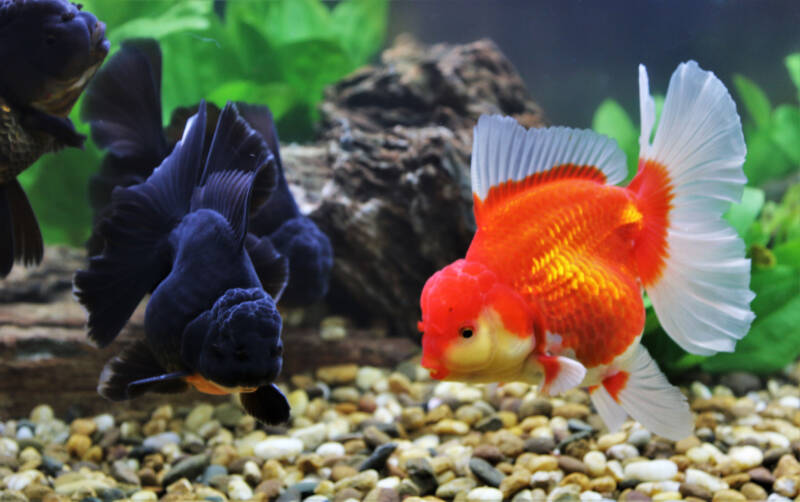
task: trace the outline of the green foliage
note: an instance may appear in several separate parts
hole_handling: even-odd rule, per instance
[[[733,80],[740,112],[744,116],[743,128],[748,151],[744,168],[748,178],[741,203],[732,206],[724,216],[742,238],[752,263],[751,288],[757,295],[750,306],[756,316],[748,335],[738,343],[735,352],[706,357],[685,353],[661,328],[649,299],[645,298],[647,313],[643,341],[664,371],[675,374],[694,368],[712,372],[743,370],[766,373],[780,370],[800,356],[800,184],[791,187],[780,202],[766,201],[764,191],[757,187],[770,180],[782,178],[800,169],[800,107],[784,103],[774,108],[765,93],[752,80],[737,74]],[[607,98],[595,111],[593,129],[615,138],[627,156],[630,172],[635,172],[638,153],[638,131],[631,119],[618,103]],[[800,52],[786,57],[785,62],[791,79],[797,87],[800,99]]]
[[[367,62],[381,46],[385,37],[388,8],[388,0],[343,0],[330,9],[319,0],[228,1],[224,21],[214,13],[212,0],[183,0],[179,2],[148,0],[112,2],[105,0],[82,0],[84,7],[105,22],[113,53],[125,38],[148,37],[159,40],[163,54],[162,103],[165,123],[174,107],[194,104],[204,98],[220,106],[230,99],[270,105],[283,140],[303,140],[311,136],[324,88]],[[45,156],[19,177],[36,212],[46,242],[82,245],[89,233],[91,218],[87,197],[88,178],[98,169],[102,154],[88,140],[86,150],[71,150]],[[79,131],[88,135],[88,126],[79,120],[80,101],[70,116]]]

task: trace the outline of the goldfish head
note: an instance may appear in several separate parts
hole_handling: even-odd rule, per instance
[[[212,383],[229,388],[252,388],[271,383],[278,375],[282,366],[281,318],[271,297],[259,288],[244,289],[234,288],[226,291],[215,303],[212,309],[206,311],[189,323],[183,333],[181,355],[187,367]]]
[[[499,281],[496,275],[481,263],[462,259],[455,262],[436,273],[425,284],[421,298],[422,319],[418,327],[423,333],[422,343],[423,351],[422,366],[429,369],[433,378],[467,381],[496,381],[505,377],[512,378],[515,371],[519,371],[536,345],[536,332],[540,325],[538,312],[526,303],[516,291]]]
[[[105,25],[92,14],[81,10],[80,6],[64,0],[4,0],[0,5],[0,59],[4,64],[0,85],[5,98],[18,105],[30,104],[49,113],[66,116],[83,89],[108,53],[110,43],[105,37]]]

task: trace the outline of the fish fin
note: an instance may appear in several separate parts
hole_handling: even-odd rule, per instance
[[[540,390],[543,394],[554,395],[560,394],[579,385],[583,380],[586,374],[586,368],[579,362],[573,359],[562,356],[555,356],[541,355],[536,358],[544,370],[544,381]]]
[[[41,262],[43,255],[43,243],[36,217],[22,188],[17,179],[12,179],[4,185],[0,185],[0,236],[4,245],[0,251],[0,278],[7,276],[13,266],[14,261],[20,262],[27,266],[34,265]]]
[[[54,148],[57,150],[64,146],[83,148],[86,136],[77,132],[72,121],[68,118],[50,114],[35,108],[26,106],[19,108],[21,126],[28,130],[35,130],[44,133],[53,137],[58,145]]]
[[[165,374],[165,370],[157,361],[146,343],[141,339],[124,348],[121,353],[113,358],[106,364],[101,373],[97,389],[101,396],[112,401],[119,401],[131,399],[139,396],[148,391],[164,393],[172,393],[184,391],[189,387],[183,379],[183,372],[171,374]]]
[[[590,393],[591,400],[600,416],[610,432],[614,432],[620,429],[624,423],[628,415],[624,408],[612,397],[603,385],[599,385],[591,388]]]
[[[737,341],[747,333],[754,318],[749,305],[755,294],[749,290],[751,261],[745,258],[745,245],[735,230],[721,217],[732,202],[739,202],[746,179],[742,167],[746,151],[740,119],[733,100],[721,81],[710,72],[701,70],[695,61],[680,64],[671,77],[659,125],[651,143],[651,130],[654,120],[645,67],[640,65],[639,72],[643,124],[639,171],[628,188],[634,192],[643,218],[643,228],[636,240],[634,250],[640,277],[664,329],[683,349],[695,354],[710,355],[720,351],[733,351]]]
[[[289,259],[289,276],[290,280],[284,292],[283,303],[298,306],[308,305],[317,301],[324,297],[328,292],[331,272],[333,265],[333,250],[328,236],[320,230],[310,218],[301,215],[287,220],[274,232],[269,237],[277,250]]]
[[[227,219],[236,236],[243,242],[247,231],[250,198],[254,181],[260,170],[266,171],[268,176],[275,177],[275,160],[260,135],[241,118],[234,104],[228,103],[221,113],[209,152],[200,187],[196,192],[192,202],[192,209],[207,208],[215,210]]]
[[[260,421],[270,425],[276,425],[288,421],[290,414],[290,407],[288,401],[284,395],[275,384],[270,384],[259,387],[256,391],[248,393],[239,393],[241,403],[246,412]]]
[[[671,385],[643,346],[638,345],[631,357],[623,363],[623,369],[604,378],[602,385],[613,402],[617,403],[632,417],[652,432],[674,441],[682,439],[690,435],[693,428],[693,418],[686,398],[677,387]],[[609,401],[605,400],[603,404],[607,405],[606,412],[611,422],[609,428],[619,420],[619,410],[613,410]]]
[[[477,220],[482,208],[502,200],[531,186],[560,179],[584,179],[604,183],[615,184],[623,180],[627,174],[625,155],[613,139],[591,131],[559,127],[525,129],[514,118],[497,115],[482,115],[474,129],[471,168],[472,189]]]
[[[245,245],[259,279],[265,291],[277,302],[278,302],[287,285],[289,276],[289,263],[288,259],[277,251],[268,237],[257,238],[251,234],[248,234],[245,241]]]
[[[193,191],[199,177],[205,125],[205,109],[202,103],[199,112],[188,123],[183,138],[169,155],[144,183],[125,188],[117,187],[113,192],[110,218],[103,219],[97,229],[106,242],[103,254],[90,258],[88,270],[77,271],[74,281],[75,296],[88,310],[88,337],[101,347],[110,343],[120,331],[144,295],[169,273],[171,252],[168,237],[171,231],[188,211]]]
[[[271,111],[267,106],[250,104],[242,102],[235,102],[241,116],[252,128],[258,132],[275,158],[276,176],[270,176],[267,171],[260,171],[254,182],[250,205],[251,213],[275,197],[282,199],[288,194],[286,213],[282,212],[283,220],[301,214],[290,192],[284,174],[280,155],[277,131]],[[272,212],[276,209],[273,204]],[[276,190],[280,195],[275,194]]]
[[[92,138],[98,146],[119,157],[134,157],[142,161],[137,164],[147,171],[142,175],[147,176],[152,168],[158,165],[167,153],[168,148],[162,127],[162,114],[160,90],[161,82],[161,56],[157,41],[150,39],[135,39],[123,42],[120,50],[101,67],[86,90],[81,111],[81,119],[90,123]]]

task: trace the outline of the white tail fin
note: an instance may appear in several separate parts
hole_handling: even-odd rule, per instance
[[[594,389],[591,395],[594,405],[610,430],[617,430],[624,421],[626,412],[649,430],[666,438],[677,441],[690,435],[693,429],[693,418],[686,399],[679,389],[671,385],[643,346],[638,345],[633,354],[624,364],[624,369],[604,379],[602,385]]]
[[[710,72],[701,70],[695,61],[680,64],[671,77],[661,119],[652,142],[650,138],[655,119],[653,101],[649,94],[647,74],[643,65],[639,67],[642,130],[640,140],[639,172],[629,188],[636,192],[644,218],[645,229],[637,242],[637,260],[642,280],[663,328],[683,349],[696,354],[709,355],[717,352],[734,350],[736,342],[747,333],[754,318],[749,306],[754,294],[749,290],[750,260],[746,259],[743,242],[722,215],[732,202],[739,202],[746,179],[742,167],[746,150],[740,120],[733,100],[721,81]]]

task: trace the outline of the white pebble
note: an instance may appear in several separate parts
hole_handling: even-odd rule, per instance
[[[763,453],[759,448],[749,445],[734,447],[729,450],[728,454],[733,461],[735,465],[743,470],[752,468],[761,465],[763,458]]]
[[[305,450],[313,450],[325,442],[327,438],[327,427],[323,424],[317,424],[294,430],[289,435],[302,441]]]
[[[265,460],[275,459],[282,460],[292,460],[303,451],[303,442],[296,438],[275,436],[259,442],[254,445],[254,451],[255,455]]]
[[[440,443],[440,439],[438,435],[432,434],[427,434],[419,437],[413,441],[413,445],[423,448],[436,448]]]
[[[624,479],[624,473],[623,468],[621,464],[618,460],[611,460],[607,462],[607,468],[609,472],[612,476],[618,482]]]
[[[329,502],[329,498],[323,495],[312,495],[302,500],[304,501],[302,502]]]
[[[253,499],[253,491],[247,483],[238,475],[232,475],[229,479],[227,486],[228,497],[229,496],[231,500],[236,500],[245,501]]]
[[[374,384],[383,378],[383,371],[378,368],[370,366],[359,367],[356,377],[356,385],[362,390],[370,390]]]
[[[712,397],[712,394],[708,387],[700,382],[695,381],[691,384],[690,389],[691,393],[696,397],[702,399],[707,399]]]
[[[55,417],[53,409],[48,405],[42,404],[38,405],[31,411],[30,416],[31,421],[38,423],[48,422],[52,421]]]
[[[511,502],[534,502],[532,491],[529,489],[523,489],[512,497]]]
[[[603,496],[599,493],[594,491],[588,490],[580,494],[580,500],[585,501],[592,501],[605,500]]]
[[[131,495],[130,499],[135,502],[153,502],[158,500],[157,495],[153,492],[149,490],[140,490]]]
[[[395,415],[392,412],[385,408],[377,408],[373,414],[373,419],[379,422],[384,423],[393,423],[395,419]]]
[[[467,502],[502,502],[503,498],[502,492],[498,488],[484,487],[471,489],[467,496]]]
[[[400,479],[395,476],[391,476],[386,478],[381,479],[378,481],[376,486],[379,488],[396,489],[400,484]]]
[[[644,429],[636,429],[631,432],[627,439],[628,443],[637,447],[640,448],[644,446],[649,442],[651,438],[651,434],[648,430]]]
[[[28,470],[7,476],[3,481],[7,488],[10,490],[22,491],[23,490],[34,481],[44,481],[44,476],[39,470]]]
[[[104,432],[114,426],[115,422],[114,417],[110,414],[105,414],[97,415],[93,419],[97,427],[97,431]]]
[[[715,476],[698,469],[688,468],[685,474],[685,482],[698,485],[712,492],[730,488],[729,487],[728,483]]]
[[[580,487],[575,484],[568,484],[570,485],[556,487],[547,497],[547,502],[554,502],[560,500],[573,500],[579,495],[580,491]]]
[[[180,436],[174,432],[166,432],[146,437],[141,445],[145,448],[150,448],[159,451],[167,444],[180,442]]]
[[[659,460],[631,462],[625,466],[624,471],[626,478],[638,479],[642,481],[659,481],[672,479],[677,474],[678,470],[677,465],[673,462],[669,460],[659,459]]]
[[[794,396],[786,396],[779,399],[779,404],[786,407],[791,408],[800,408],[800,397]]]
[[[533,473],[531,477],[531,484],[545,483],[550,484],[550,483],[557,484],[564,478],[564,473],[560,470],[553,471],[538,471]]]
[[[606,458],[604,454],[598,451],[589,451],[584,456],[583,461],[586,465],[590,474],[594,477],[599,477],[605,472],[607,464]]]
[[[12,457],[16,457],[19,451],[19,447],[16,441],[12,439],[8,438],[0,438],[0,455],[8,456]]]
[[[639,454],[637,448],[630,444],[624,443],[612,446],[605,451],[608,457],[621,461],[638,456]]]
[[[792,502],[792,499],[787,497],[782,496],[776,493],[772,493],[767,497],[766,502]]]
[[[680,483],[676,481],[667,480],[663,481],[652,481],[640,483],[636,486],[636,490],[644,493],[652,497],[654,494],[666,492],[675,492],[679,491]]]
[[[335,418],[326,424],[327,428],[328,440],[333,440],[338,437],[349,433],[351,429],[350,428],[350,423],[346,419],[340,418]],[[335,417],[338,415],[334,415]]]
[[[26,426],[22,426],[17,429],[16,435],[16,439],[19,440],[32,439],[34,435],[32,430]]]
[[[323,457],[335,457],[344,456],[346,452],[344,447],[342,444],[335,442],[326,442],[317,447],[316,452],[319,455]]]
[[[686,455],[693,464],[703,464],[709,461],[711,457],[711,455],[709,451],[699,446],[690,448],[686,453]]]

